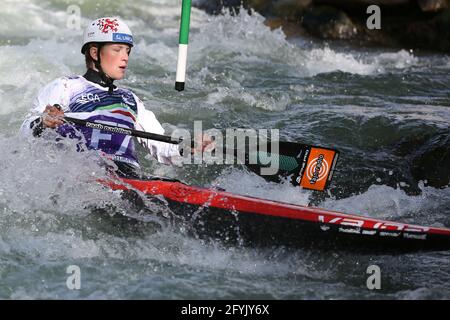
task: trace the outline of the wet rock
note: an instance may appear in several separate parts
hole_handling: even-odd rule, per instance
[[[450,9],[445,11],[444,11],[435,17],[433,20],[437,28],[438,32],[442,35],[442,39],[447,41],[448,45],[450,41],[449,33],[450,29]],[[450,46],[447,47],[450,48]]]
[[[445,8],[447,8],[448,2],[447,4],[447,0],[418,0],[418,3],[422,11],[427,12],[434,12],[439,11]]]
[[[267,18],[264,23],[264,24],[272,29],[274,29],[281,28],[283,32],[286,36],[287,38],[298,37],[307,37],[311,35],[304,29],[305,28],[300,27],[298,23],[290,20],[288,20],[281,18]]]
[[[370,5],[375,5],[387,7],[397,6],[402,5],[406,5],[414,3],[417,0],[344,0],[346,1],[338,0],[314,0],[314,4],[332,5],[338,8],[344,7],[348,8],[352,8],[357,7],[357,8],[366,7]]]
[[[225,7],[226,8],[231,9],[238,12],[239,9],[242,5],[242,0],[193,0],[192,2],[192,6],[196,7],[203,10],[207,13],[216,15],[221,13]]]
[[[243,3],[244,6],[249,7],[258,12],[262,14],[268,15],[272,15],[271,13],[272,5],[272,1],[262,0],[245,0]]]
[[[425,181],[426,179],[428,185],[435,187],[446,187],[450,182],[450,133],[447,132],[436,135],[429,140],[420,148],[416,152],[412,161],[411,171],[412,175],[418,182],[420,180]]]
[[[437,15],[433,18],[428,20],[413,22],[406,28],[406,32],[399,35],[399,37],[403,43],[413,46],[424,48],[434,48],[446,52],[450,52],[450,39],[449,35],[450,25],[450,10],[445,10]]]
[[[277,1],[273,1],[272,12],[275,16],[283,18],[290,20],[297,18],[312,4],[312,0],[279,0]]]
[[[349,39],[357,34],[357,28],[350,19],[344,12],[329,6],[320,6],[318,7],[313,7],[304,13],[302,20],[302,24],[311,34],[324,39]]]
[[[212,14],[220,14],[225,9],[230,9],[231,13],[238,14],[242,8],[246,9],[249,13],[253,10],[266,17],[266,24],[273,28],[282,27],[287,37],[310,36],[333,40],[349,40],[354,44],[360,46],[380,46],[398,49],[403,48],[434,50],[450,52],[450,39],[448,35],[450,28],[450,0],[304,0],[193,0],[193,5]],[[366,24],[368,16],[365,8],[374,4],[380,6],[381,12],[381,29],[368,29]]]

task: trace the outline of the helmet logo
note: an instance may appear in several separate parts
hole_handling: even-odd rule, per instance
[[[109,33],[109,31],[117,32],[119,24],[116,18],[112,20],[108,18],[104,19],[99,19],[97,23],[97,25],[101,31],[101,32],[105,33]]]

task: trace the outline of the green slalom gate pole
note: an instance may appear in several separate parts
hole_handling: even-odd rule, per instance
[[[178,91],[183,91],[185,87],[185,83],[187,60],[188,40],[189,36],[190,20],[191,4],[191,0],[182,0],[182,7],[180,29],[178,57],[175,88]]]

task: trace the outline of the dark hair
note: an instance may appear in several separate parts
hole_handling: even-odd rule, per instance
[[[89,43],[87,46],[85,53],[85,61],[86,67],[87,69],[91,68],[92,63],[93,64],[95,65],[96,61],[91,57],[90,53],[90,49],[93,47],[97,47],[100,51],[104,44],[102,43]]]
[[[87,69],[91,68],[91,66],[94,62],[90,54],[90,49],[94,46],[96,46],[92,43],[90,44],[88,44],[85,53],[85,61],[86,67]]]

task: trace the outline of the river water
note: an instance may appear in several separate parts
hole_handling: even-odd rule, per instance
[[[220,243],[205,243],[166,226],[158,232],[120,228],[92,213],[91,206],[115,206],[130,215],[117,193],[106,190],[92,180],[106,175],[87,155],[74,152],[70,140],[57,145],[42,141],[26,141],[19,136],[19,128],[40,88],[59,76],[85,73],[80,48],[82,30],[68,24],[68,5],[77,5],[81,10],[81,28],[98,16],[119,15],[127,21],[134,33],[136,44],[132,51],[126,78],[119,85],[132,89],[156,115],[170,133],[175,127],[192,129],[194,120],[202,120],[204,128],[230,128],[280,129],[281,139],[334,147],[342,153],[329,193],[318,194],[296,188],[285,182],[277,185],[238,167],[190,166],[175,169],[143,158],[144,169],[159,175],[179,178],[191,184],[222,187],[233,192],[300,204],[313,204],[325,208],[380,218],[450,228],[450,189],[444,185],[427,185],[426,177],[435,171],[415,172],[411,168],[420,150],[432,150],[434,141],[448,130],[450,119],[450,56],[402,49],[355,49],[339,43],[327,43],[300,38],[287,40],[281,30],[270,30],[258,14],[210,16],[194,7],[192,13],[186,92],[180,93],[174,90],[179,27],[180,1],[170,0],[128,1],[24,1],[0,2],[0,96],[0,178],[0,299],[53,298],[76,299],[450,299],[450,251],[394,255],[375,255],[346,252],[324,253],[320,251],[279,247],[263,248],[223,247]],[[66,285],[67,269],[72,264],[81,269],[81,290],[69,290]],[[372,291],[366,287],[369,265],[379,265],[381,272],[381,289]]]

